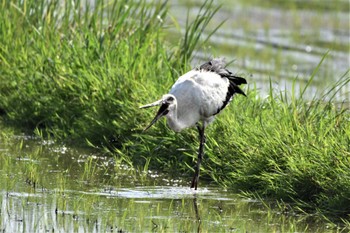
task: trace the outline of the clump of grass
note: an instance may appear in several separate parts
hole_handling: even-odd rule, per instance
[[[56,138],[70,138],[76,140],[87,138],[95,142],[101,141],[101,137],[108,141],[113,139],[114,135],[122,135],[120,123],[131,126],[133,122],[129,110],[134,107],[138,89],[143,89],[142,84],[148,77],[161,77],[162,70],[157,62],[162,56],[166,61],[166,53],[159,53],[159,36],[161,24],[157,17],[164,17],[166,9],[163,4],[153,9],[144,2],[139,7],[136,3],[130,4],[115,2],[111,5],[103,5],[103,1],[97,1],[93,11],[87,4],[85,11],[81,10],[79,4],[75,6],[71,5],[61,14],[56,13],[61,11],[59,6],[44,2],[37,4],[32,1],[26,1],[15,4],[11,3],[5,4],[2,16],[4,24],[2,28],[4,35],[1,42],[2,54],[1,107],[6,113],[9,120],[30,128],[43,128],[46,132],[54,134]],[[120,129],[117,134],[112,128]],[[11,42],[7,38],[14,38]]]
[[[211,135],[220,135],[220,137],[210,138],[208,147],[214,148],[208,152],[209,160],[207,164],[208,173],[213,179],[229,188],[256,193],[265,197],[272,197],[295,203],[297,207],[310,211],[317,211],[334,216],[341,216],[346,217],[350,212],[350,172],[349,168],[350,162],[350,113],[348,107],[334,104],[332,100],[334,96],[330,91],[320,99],[314,99],[310,101],[303,100],[303,95],[307,90],[307,86],[300,91],[300,98],[296,98],[291,92],[277,94],[272,91],[266,99],[256,98],[255,93],[250,92],[250,97],[242,100],[232,108],[232,112],[220,117],[212,129]],[[339,89],[350,83],[348,73],[337,82],[332,90]]]

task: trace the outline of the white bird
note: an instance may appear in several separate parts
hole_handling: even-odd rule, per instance
[[[161,99],[155,102],[139,107],[142,108],[147,108],[155,106],[160,106],[160,107],[155,117],[151,122],[144,130],[148,129],[159,119],[164,115],[167,119],[167,124],[174,131],[179,132],[184,129],[196,125],[199,133],[200,141],[197,163],[195,169],[195,173],[191,184],[191,188],[197,189],[201,162],[204,155],[205,136],[204,131],[208,124],[213,121],[216,115],[231,101],[233,96],[237,93],[246,96],[244,92],[238,87],[238,85],[247,83],[245,79],[234,75],[230,71],[225,68],[225,61],[221,58],[216,58],[182,75],[173,85],[168,94],[163,95]]]

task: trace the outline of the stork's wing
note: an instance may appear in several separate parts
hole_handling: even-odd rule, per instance
[[[199,70],[209,72],[213,72],[219,75],[223,78],[226,78],[229,82],[229,84],[227,88],[226,96],[222,103],[222,104],[218,109],[216,113],[217,114],[218,113],[227,106],[227,105],[231,100],[234,94],[241,94],[245,96],[247,95],[239,88],[239,85],[244,84],[248,83],[247,82],[244,78],[233,75],[232,72],[225,68],[226,63],[224,59],[222,58],[215,58],[205,63],[200,66]]]
[[[229,87],[228,96],[229,94],[229,99],[231,98],[233,94],[237,93],[246,96],[245,94],[238,86],[242,84],[247,84],[247,82],[244,78],[233,75],[232,72],[225,68],[226,63],[224,59],[222,58],[215,58],[201,65],[199,69],[202,70],[210,72],[214,72],[218,74],[222,77],[224,77],[228,79],[230,83]]]

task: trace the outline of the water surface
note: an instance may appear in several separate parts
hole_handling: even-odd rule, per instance
[[[119,163],[117,159],[104,156],[91,150],[69,147],[49,141],[42,141],[32,137],[22,136],[17,136],[12,138],[8,138],[0,143],[0,231],[6,232],[157,232],[335,232],[337,228],[330,228],[330,224],[315,217],[292,212],[286,203],[284,208],[268,208],[266,203],[256,200],[243,198],[219,187],[209,185],[202,182],[198,191],[190,190],[187,178],[171,179],[167,175],[152,171],[137,171]]]

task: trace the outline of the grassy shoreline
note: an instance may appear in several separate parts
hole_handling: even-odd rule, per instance
[[[169,47],[164,38],[163,29],[167,11],[166,3],[152,6],[145,2],[138,3],[114,2],[106,5],[103,1],[96,1],[96,8],[85,5],[86,12],[77,5],[62,6],[32,1],[10,3],[3,1],[1,10],[0,67],[0,108],[3,120],[9,124],[19,126],[34,132],[43,137],[50,137],[73,144],[92,145],[119,157],[135,166],[144,166],[172,173],[190,174],[195,155],[197,138],[196,131],[191,129],[179,134],[169,131],[163,121],[144,135],[141,129],[150,121],[153,111],[142,112],[137,108],[141,104],[156,99],[169,88],[179,73],[189,70],[189,62],[201,32],[218,8],[210,9],[210,0],[203,9],[203,15],[187,25],[185,37],[174,47]],[[311,102],[285,93],[273,93],[272,88],[268,98],[260,98],[256,90],[247,90],[248,98],[236,98],[209,128],[206,153],[202,174],[209,179],[229,189],[290,202],[306,212],[317,212],[328,216],[349,219],[350,209],[350,114],[348,108],[332,104],[332,94],[325,95],[323,99],[315,99]],[[347,72],[333,88],[338,89],[348,84],[350,79]],[[305,92],[306,88],[299,91]]]

